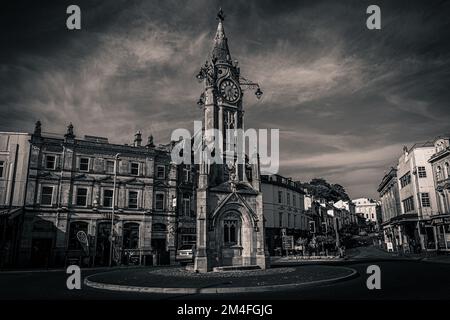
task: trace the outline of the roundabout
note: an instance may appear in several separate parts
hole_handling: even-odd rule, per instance
[[[306,266],[275,268],[264,270],[256,270],[198,273],[191,272],[179,267],[124,269],[93,274],[85,278],[84,284],[95,289],[129,292],[168,294],[201,294],[236,293],[263,292],[276,291],[330,284],[351,279],[359,275],[354,269],[339,266],[305,265]]]

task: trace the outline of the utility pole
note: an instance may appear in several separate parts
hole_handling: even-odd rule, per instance
[[[334,224],[336,240],[336,247],[339,248],[340,246],[339,232],[338,228],[339,222],[338,224],[338,219],[339,218],[335,217],[332,219],[334,220]]]
[[[109,263],[109,267],[112,267],[113,245],[114,237],[114,216],[115,212],[116,194],[116,188],[117,168],[117,163],[119,159],[120,153],[115,154],[114,169],[113,185],[112,206],[111,222],[110,241],[110,246]]]

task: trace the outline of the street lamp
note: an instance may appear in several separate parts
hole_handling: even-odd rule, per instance
[[[119,159],[120,153],[115,154],[114,167],[113,185],[112,206],[111,224],[110,241],[110,245],[109,264],[110,268],[112,265],[113,243],[114,233],[114,220],[116,196],[116,188],[117,168],[117,164],[120,159],[120,157]]]

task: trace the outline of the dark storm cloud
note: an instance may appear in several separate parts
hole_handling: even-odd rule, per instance
[[[0,53],[0,110],[0,130],[31,131],[35,120],[42,119],[44,131],[61,132],[70,120],[80,134],[93,134],[107,136],[113,141],[124,143],[130,141],[135,130],[140,129],[146,134],[154,134],[157,142],[167,142],[173,129],[181,127],[193,130],[193,120],[201,119],[202,113],[195,104],[202,87],[193,77],[207,57],[216,28],[215,13],[220,5],[226,12],[225,28],[233,58],[238,59],[244,76],[261,83],[264,97],[258,102],[250,91],[245,96],[246,128],[281,128],[281,173],[304,181],[318,175],[344,185],[353,196],[376,196],[376,187],[386,169],[395,162],[403,146],[448,132],[450,116],[448,112],[450,68],[449,1],[412,2],[408,1],[376,1],[382,11],[382,30],[370,31],[365,28],[367,1],[212,1],[128,1],[16,2],[5,10],[9,15],[1,20],[1,37],[6,44]],[[82,12],[82,30],[73,32],[65,29],[66,6],[73,3],[80,5]]]

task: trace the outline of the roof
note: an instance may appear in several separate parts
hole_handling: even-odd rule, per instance
[[[227,42],[227,38],[226,38],[222,19],[219,21],[215,37],[214,38],[213,46],[211,54],[211,59],[214,60],[216,59],[219,62],[231,62],[231,56]]]
[[[397,169],[393,167],[391,167],[389,171],[385,174],[377,190],[379,192],[386,186],[388,182],[397,177]]]

